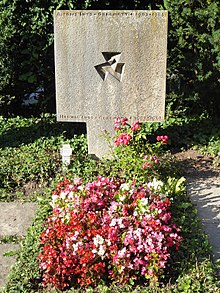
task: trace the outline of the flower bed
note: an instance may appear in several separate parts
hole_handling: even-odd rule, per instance
[[[81,286],[97,285],[102,279],[123,284],[143,279],[156,282],[166,266],[172,248],[178,249],[181,239],[179,235],[179,230],[172,221],[172,216],[169,210],[170,202],[168,197],[160,193],[160,186],[162,182],[154,181],[141,186],[132,181],[128,183],[121,180],[111,179],[99,176],[96,180],[84,185],[81,180],[76,178],[73,182],[66,180],[57,185],[57,190],[53,192],[52,199],[53,214],[48,219],[44,230],[41,235],[41,243],[44,249],[39,256],[40,267],[43,271],[43,282],[45,286],[49,284],[61,290],[67,287],[72,283],[77,283]]]

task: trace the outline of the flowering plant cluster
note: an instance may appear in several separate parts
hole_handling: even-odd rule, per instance
[[[116,136],[114,140],[116,146],[124,145],[125,146],[129,144],[129,143],[132,145],[137,144],[138,141],[143,137],[146,141],[146,136],[141,130],[141,123],[138,121],[133,122],[131,125],[128,122],[128,120],[125,116],[124,118],[116,118],[114,122],[114,129],[116,132]],[[163,144],[167,144],[168,142],[168,138],[167,134],[162,136],[157,136],[156,138],[157,142],[161,142]],[[139,144],[140,146],[140,141]]]
[[[140,123],[137,121],[133,122],[129,130],[129,132],[127,132],[129,124],[127,123],[128,119],[126,118],[116,118],[114,122],[114,130],[119,134],[114,140],[116,146],[124,145],[128,145],[130,141],[133,137],[134,132],[136,132],[139,128],[140,130]]]
[[[157,177],[160,170],[160,158],[163,154],[162,150],[164,146],[168,143],[168,135],[157,136],[154,143],[150,142],[142,123],[141,125],[138,120],[130,124],[129,124],[127,118],[116,118],[114,122],[114,129],[116,133],[114,139],[115,146],[113,155],[114,155],[118,164],[119,176],[127,179],[131,177],[139,182],[144,182],[148,179],[153,177]],[[114,176],[118,176],[116,173]]]
[[[69,286],[73,281],[82,286],[97,285],[102,278],[122,284],[142,278],[148,279],[155,282],[163,271],[170,256],[171,249],[178,249],[181,239],[179,235],[179,230],[172,221],[172,216],[169,210],[170,202],[168,197],[160,193],[163,183],[155,179],[142,187],[135,182],[126,183],[123,181],[99,176],[95,181],[85,184],[77,178],[72,182],[65,180],[58,185],[52,196],[52,202],[53,212],[45,224],[45,228],[41,235],[42,251],[38,257],[43,274],[43,284],[52,286],[62,290]]]
[[[168,142],[168,136],[166,135],[164,136],[158,136],[156,137],[157,141],[161,141],[163,144],[167,144]]]

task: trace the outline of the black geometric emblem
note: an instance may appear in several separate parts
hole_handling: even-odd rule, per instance
[[[95,66],[95,68],[101,77],[104,81],[107,79],[108,74],[110,74],[114,77],[119,81],[121,81],[123,76],[124,71],[125,63],[119,63],[119,61],[121,54],[120,52],[102,52],[103,55],[106,61],[106,62]]]

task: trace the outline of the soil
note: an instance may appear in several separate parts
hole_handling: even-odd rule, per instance
[[[190,177],[196,179],[208,178],[215,177],[220,177],[220,158],[213,158],[212,156],[204,155],[203,155],[192,149],[190,149],[185,151],[173,153],[173,154],[179,162],[182,170],[185,177]]]

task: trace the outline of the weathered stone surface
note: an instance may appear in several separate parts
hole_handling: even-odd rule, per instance
[[[37,204],[33,203],[29,203],[11,202],[10,203],[4,202],[0,202],[0,236],[6,236],[15,235],[22,236],[26,234],[26,230],[31,224],[37,208]]]
[[[220,260],[220,177],[213,177],[209,178],[196,179],[188,178],[187,185],[189,194],[198,209],[199,216],[201,219],[203,224],[204,230],[208,236],[213,249],[213,257],[215,261]]]
[[[7,277],[8,274],[12,265],[15,263],[16,257],[15,255],[11,256],[4,256],[5,253],[12,251],[18,251],[19,249],[19,245],[17,244],[0,244],[0,290],[5,284]]]
[[[89,152],[98,155],[103,154],[107,145],[102,145],[102,141],[98,136],[103,129],[112,132],[114,117],[127,117],[133,121],[162,121],[164,117],[166,69],[167,33],[167,11],[113,11],[86,11],[55,11],[54,16],[55,38],[56,95],[57,99],[57,121],[87,122],[87,128],[89,143]]]

